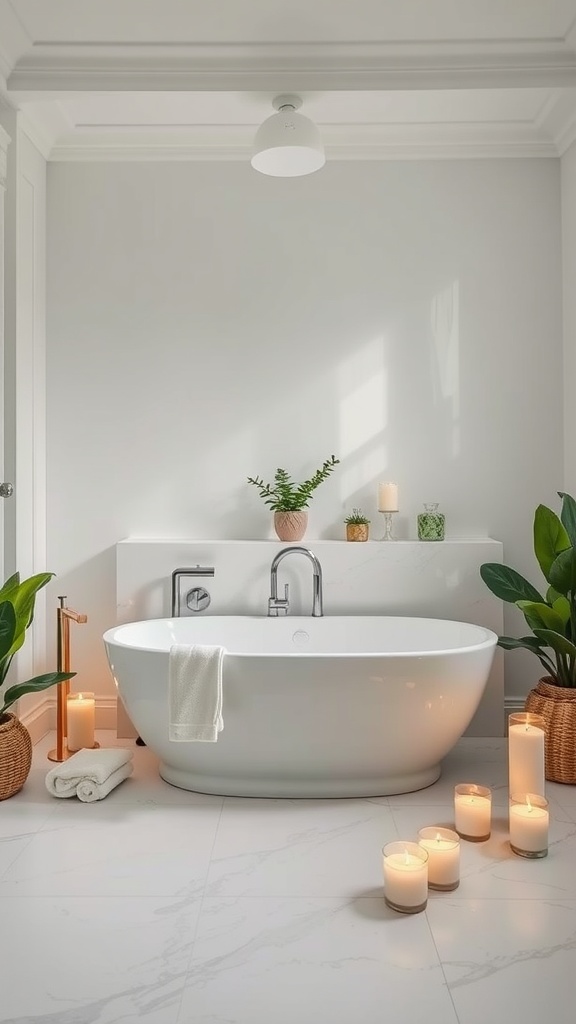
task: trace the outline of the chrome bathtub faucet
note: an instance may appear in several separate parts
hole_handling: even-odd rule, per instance
[[[268,616],[288,615],[289,609],[289,584],[284,585],[284,598],[278,598],[278,567],[281,561],[289,554],[301,554],[308,558],[313,568],[313,597],[312,616],[323,616],[322,568],[319,561],[312,551],[300,546],[290,546],[277,553],[272,562],[270,582],[271,586],[271,595],[268,601]]]

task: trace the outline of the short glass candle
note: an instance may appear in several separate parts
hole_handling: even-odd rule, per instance
[[[408,914],[418,913],[426,909],[427,901],[428,879],[428,851],[415,842],[394,841],[385,845],[382,850],[383,858],[384,892],[386,904],[396,911]]]
[[[455,828],[460,837],[468,841],[481,842],[489,839],[491,831],[491,790],[486,787],[468,783],[456,784],[454,795]]]
[[[460,839],[457,833],[447,828],[432,826],[421,828],[418,833],[420,846],[428,852],[428,888],[443,891],[450,891],[455,889],[459,886],[460,866]]]
[[[529,858],[541,858],[547,856],[548,850],[548,837],[549,819],[548,802],[545,797],[532,793],[510,794],[509,805],[509,822],[510,844],[512,851],[517,855]]]

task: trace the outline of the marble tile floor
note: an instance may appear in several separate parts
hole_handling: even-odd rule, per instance
[[[445,761],[441,780],[423,792],[388,798],[328,800],[277,800],[226,798],[193,794],[169,786],[159,778],[153,752],[100,732],[101,745],[127,745],[134,749],[135,774],[104,800],[90,804],[50,797],[44,786],[53,734],[35,748],[32,772],[21,794],[0,804],[0,1021],[16,1024],[298,1024],[540,1024],[546,1017],[558,1024],[572,1024],[576,1018],[573,977],[576,973],[576,787],[547,784],[551,815],[550,855],[535,862],[512,855],[507,842],[507,741],[464,738]],[[382,894],[381,846],[390,839],[414,839],[420,826],[453,822],[453,785],[460,781],[473,781],[493,787],[492,839],[482,844],[462,843],[461,887],[451,893],[430,893],[426,911],[411,917],[387,909]]]

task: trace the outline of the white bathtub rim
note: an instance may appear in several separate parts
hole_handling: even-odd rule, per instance
[[[436,658],[483,651],[496,647],[499,635],[486,627],[465,621],[418,616],[356,615],[324,615],[325,619],[352,621],[356,618],[385,619],[389,622],[409,620],[419,624],[440,622],[460,626],[467,626],[477,630],[482,639],[477,642],[434,650],[421,649],[409,651],[393,650],[365,651],[332,651],[328,649],[320,652],[294,649],[274,651],[239,651],[225,647],[225,653],[236,658],[274,658],[287,657],[296,659],[351,658],[355,659],[392,658],[405,659]],[[122,649],[140,653],[169,654],[170,643],[163,647],[153,647],[122,641],[121,634],[137,627],[160,623],[172,624],[180,622],[188,618],[163,617],[149,620],[138,620],[117,625],[105,631],[102,638],[105,643]],[[269,622],[269,617],[265,615],[223,615],[204,617],[211,620],[220,619],[230,622],[246,620],[253,622]],[[295,629],[301,628],[302,623],[312,624],[317,620],[310,616],[288,616],[286,621],[293,623]],[[197,624],[203,619],[194,619]]]

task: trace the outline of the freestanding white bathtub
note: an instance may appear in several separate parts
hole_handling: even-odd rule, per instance
[[[381,616],[342,616],[308,617],[204,616],[134,622],[108,630],[103,637],[112,674],[131,719],[143,740],[160,758],[160,777],[176,787],[212,794],[267,797],[340,797],[390,795],[417,790],[435,783],[441,772],[440,762],[466,730],[481,700],[494,655],[497,634],[480,626],[448,620]],[[168,663],[171,644],[221,644],[226,651],[223,663],[223,728],[215,743],[171,742],[168,737]]]

